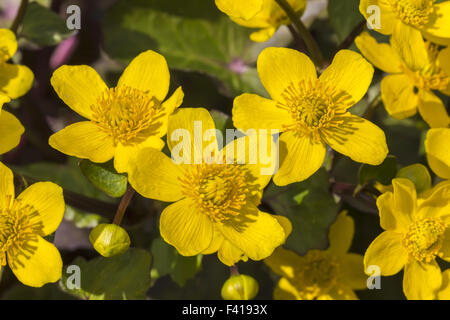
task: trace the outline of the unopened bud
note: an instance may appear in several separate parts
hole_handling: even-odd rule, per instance
[[[235,275],[230,277],[224,284],[221,291],[222,298],[225,300],[249,300],[254,298],[257,294],[259,290],[259,286],[257,281],[253,277],[246,275],[241,274],[239,275]]]
[[[100,254],[105,257],[110,257],[118,255],[125,253],[128,249],[130,245],[130,239],[128,233],[124,229],[117,225],[113,224],[100,224],[91,231],[89,238],[95,250]]]

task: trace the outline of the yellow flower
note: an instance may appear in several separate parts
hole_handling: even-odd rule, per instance
[[[394,34],[391,38],[391,44],[380,44],[366,32],[356,38],[355,43],[368,60],[372,62],[376,67],[390,74],[382,79],[381,86],[381,93],[383,102],[388,113],[394,118],[403,119],[414,115],[418,109],[423,119],[432,127],[439,127],[446,126],[450,119],[442,102],[432,91],[437,90],[450,95],[450,73],[445,72],[440,65],[442,51],[439,51],[437,46],[429,42],[425,42],[419,32],[410,28],[404,28],[401,32]]]
[[[450,269],[446,269],[442,274],[442,286],[437,295],[439,300],[450,300]]]
[[[220,10],[226,14],[231,17],[237,18],[241,18],[246,20],[250,19],[256,15],[256,14],[262,10],[263,0],[248,0],[244,1],[238,0],[215,0],[215,4]]]
[[[161,150],[165,144],[161,139],[167,132],[167,118],[182,102],[184,94],[180,86],[168,100],[164,101],[168,93],[170,78],[169,71],[165,58],[159,54],[149,50],[138,55],[125,70],[115,88],[108,88],[96,71],[88,66],[62,66],[55,71],[51,79],[51,84],[61,99],[76,112],[89,120],[73,124],[51,136],[48,142],[52,147],[66,154],[100,163],[106,162],[114,158],[114,164],[117,171],[126,172],[130,162],[139,149],[150,147]]]
[[[440,177],[444,179],[450,179],[450,143],[449,145],[450,137],[450,126],[447,128],[440,128],[430,129],[427,133],[425,144],[425,149],[428,162],[431,169]]]
[[[381,275],[389,276],[397,273],[404,268],[403,289],[405,296],[409,299],[434,299],[442,283],[441,271],[435,259],[437,256],[450,262],[450,231],[448,227],[450,222],[450,181],[443,182],[417,196],[414,184],[408,179],[397,178],[393,180],[393,192],[387,192],[381,195],[377,200],[380,218],[380,225],[385,231],[378,236],[370,245],[365,253],[364,262],[366,270],[369,266],[374,265],[380,268]]]
[[[427,39],[434,40],[440,43],[448,41],[450,37],[450,1],[445,1],[437,4],[435,0],[360,0],[360,11],[364,17],[370,21],[370,17],[377,13],[371,6],[377,6],[379,9],[379,26],[373,26],[376,31],[386,35],[395,34],[399,25],[408,26],[409,28],[419,30]]]
[[[258,42],[263,42],[268,40],[280,26],[290,24],[290,20],[282,8],[277,4],[275,0],[263,0],[262,7],[255,15],[255,10],[247,11],[248,15],[245,17],[240,17],[235,15],[229,14],[229,12],[222,10],[229,15],[234,22],[242,26],[250,28],[257,28],[262,30],[254,32],[250,35],[251,40]],[[288,0],[288,2],[296,13],[299,18],[302,15],[306,7],[306,0]],[[239,8],[245,11],[244,5],[248,6],[247,1],[227,1],[230,2],[238,2],[240,6],[236,5],[236,9]],[[225,2],[224,0],[219,2]]]
[[[327,144],[337,151],[352,158],[354,161],[377,165],[383,162],[388,152],[385,135],[381,129],[369,121],[351,114],[347,110],[359,101],[365,94],[371,82],[373,74],[373,67],[357,53],[349,50],[342,50],[338,52],[332,63],[318,79],[314,64],[307,56],[295,50],[283,48],[267,48],[259,55],[257,67],[262,82],[272,99],[266,99],[254,94],[244,94],[234,99],[233,122],[235,127],[243,130],[254,129],[277,129],[283,132],[280,137],[280,169],[274,176],[275,185],[285,185],[307,179],[321,167],[325,157]]]
[[[363,258],[360,254],[348,253],[353,239],[354,229],[353,219],[343,212],[338,215],[336,222],[331,226],[329,235],[330,247],[326,250],[309,250],[304,257],[281,247],[276,249],[273,255],[263,261],[276,273],[282,276],[277,285],[274,292],[274,298],[281,300],[310,300],[314,299],[325,300],[340,300],[357,299],[353,289],[366,289],[366,278],[363,268]]]
[[[20,122],[15,116],[10,113],[6,111],[2,110],[3,104],[9,102],[10,98],[0,93],[0,155],[5,153],[9,151],[18,145],[20,141],[21,136],[24,131],[24,129]]]
[[[18,47],[15,34],[11,31],[7,29],[0,29],[0,94],[3,94],[13,99],[23,96],[32,86],[34,78],[32,71],[26,66],[7,63],[7,61],[13,57]]]
[[[242,259],[261,260],[272,254],[273,250],[284,242],[290,231],[290,223],[286,218],[274,216],[258,210],[263,190],[270,180],[272,175],[261,175],[261,164],[251,164],[247,161],[240,165],[233,161],[222,161],[229,148],[234,148],[236,140],[228,144],[221,152],[216,139],[214,122],[206,109],[200,108],[186,108],[179,110],[169,118],[168,135],[168,146],[174,158],[179,143],[172,140],[178,130],[185,130],[189,135],[190,161],[177,164],[161,152],[151,148],[143,150],[137,155],[136,163],[129,173],[130,184],[144,197],[174,203],[165,208],[160,217],[160,233],[164,240],[175,247],[181,255],[190,256],[201,254],[211,254],[217,252],[220,260],[225,264],[230,266]],[[212,133],[207,146],[202,141],[206,132]],[[204,156],[210,149],[211,161],[205,161]],[[201,131],[196,132],[195,123],[201,123]],[[247,142],[246,157],[250,146]],[[238,151],[233,154],[238,157]]]
[[[57,248],[42,238],[56,231],[63,218],[65,207],[62,191],[60,187],[50,182],[42,182],[31,185],[15,199],[15,193],[12,172],[0,162],[0,268],[8,263],[12,271],[23,284],[34,287],[40,287],[47,283],[55,282],[61,278],[62,268],[62,260]]]

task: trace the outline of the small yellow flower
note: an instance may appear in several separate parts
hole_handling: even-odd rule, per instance
[[[161,150],[165,144],[161,139],[167,132],[167,118],[182,102],[184,94],[180,86],[169,99],[163,102],[168,93],[170,78],[169,70],[165,58],[159,54],[149,50],[138,55],[125,70],[115,88],[108,88],[95,70],[88,66],[62,66],[55,71],[51,79],[51,84],[61,99],[76,112],[89,120],[73,124],[51,136],[48,142],[52,147],[66,154],[100,163],[106,162],[114,158],[114,164],[117,172],[126,172],[130,162],[139,149],[150,147]]]
[[[248,11],[246,8],[252,1],[228,1],[223,0],[219,1],[215,2],[226,2],[235,4],[232,8],[234,13],[235,12],[247,11],[247,16],[241,16],[235,13],[230,14],[231,8],[227,6],[228,10],[220,9],[228,14],[233,21],[238,24],[245,27],[261,29],[261,30],[254,32],[250,35],[251,40],[258,42],[263,42],[268,40],[280,26],[290,24],[290,20],[282,8],[277,4],[275,0],[263,0],[261,10],[255,10],[259,7],[255,4],[252,10]],[[288,0],[288,2],[296,13],[299,18],[300,18],[306,8],[306,0]]]
[[[292,251],[280,247],[275,250],[274,254],[263,261],[276,273],[282,276],[277,285],[274,292],[274,298],[278,300],[352,300],[357,298],[353,290],[366,288],[366,278],[363,268],[363,258],[361,254],[347,253],[352,243],[354,232],[354,221],[344,212],[340,213],[336,221],[331,227],[329,235],[330,247],[326,250],[309,250],[305,256],[300,256]]]
[[[379,266],[381,275],[389,276],[394,275],[404,268],[403,289],[405,296],[409,299],[434,299],[442,283],[441,271],[435,259],[437,256],[450,262],[450,231],[448,227],[450,222],[450,181],[443,182],[417,196],[414,184],[408,179],[397,178],[393,180],[393,192],[386,192],[377,199],[377,206],[379,210],[380,224],[385,231],[372,242],[365,253],[364,262],[366,270],[371,265]]]
[[[450,119],[442,102],[432,91],[437,89],[445,94],[450,94],[450,74],[441,68],[440,64],[442,52],[438,50],[438,46],[424,41],[420,33],[412,29],[405,29],[391,37],[391,44],[380,44],[366,32],[361,35],[354,41],[358,47],[368,60],[372,62],[376,67],[390,74],[382,79],[381,86],[381,93],[383,102],[388,113],[396,119],[403,119],[414,115],[418,109],[423,119],[432,127],[439,127],[446,126]]]
[[[263,0],[248,0],[244,1],[240,0],[215,0],[215,4],[220,10],[226,14],[231,17],[237,18],[241,18],[245,20],[251,19],[253,17],[259,12],[261,11],[263,4]]]
[[[418,30],[428,39],[437,41],[439,43],[448,42],[450,39],[450,1],[444,1],[436,4],[436,0],[361,0],[359,9],[363,16],[367,19],[378,13],[372,8],[379,8],[379,26],[373,26],[376,31],[386,35],[395,34],[398,30],[399,24],[410,28]]]
[[[31,185],[15,199],[15,194],[12,171],[0,162],[0,268],[8,263],[12,271],[23,284],[34,287],[40,287],[47,283],[55,282],[61,278],[62,268],[62,260],[57,248],[42,238],[56,231],[63,218],[65,207],[62,191],[60,187],[50,182],[42,182]]]
[[[444,179],[450,179],[450,126],[447,128],[440,128],[430,129],[427,133],[425,144],[425,149],[428,162],[431,169],[440,177]]]
[[[266,99],[254,94],[244,94],[234,99],[233,114],[234,127],[244,130],[253,129],[277,129],[283,132],[280,137],[280,169],[274,176],[275,185],[285,185],[307,179],[321,167],[325,157],[327,144],[337,151],[352,158],[354,161],[377,165],[383,162],[388,152],[385,135],[381,129],[369,121],[351,114],[347,110],[359,101],[365,94],[371,82],[373,74],[373,67],[357,53],[349,50],[340,50],[331,64],[318,79],[314,64],[307,56],[295,50],[283,48],[267,48],[259,55],[257,67],[262,82],[272,99]]]
[[[0,94],[3,94],[13,99],[19,98],[29,91],[34,81],[34,76],[31,70],[26,66],[7,63],[7,61],[13,57],[16,52],[18,46],[15,34],[8,29],[0,29]]]
[[[129,173],[130,184],[144,197],[174,203],[165,208],[160,217],[160,233],[164,240],[175,247],[182,255],[191,256],[218,252],[219,259],[225,264],[230,266],[241,260],[261,260],[272,254],[273,250],[284,242],[290,231],[290,223],[285,217],[273,216],[256,208],[260,203],[263,189],[271,179],[271,175],[261,175],[261,166],[257,164],[238,164],[234,161],[222,161],[227,149],[235,147],[235,141],[231,142],[220,151],[215,134],[215,125],[208,111],[202,108],[186,108],[179,110],[169,118],[168,135],[168,146],[174,156],[177,143],[172,140],[176,130],[185,130],[189,133],[190,161],[177,164],[160,151],[150,148],[142,150],[138,155],[134,166]],[[208,146],[201,142],[206,132],[213,132]],[[207,150],[211,150],[211,161],[205,161],[204,156]],[[195,123],[201,123],[201,132],[195,132]],[[249,142],[245,153],[249,154]],[[201,137],[195,136],[200,133]]]
[[[24,129],[20,122],[15,116],[10,113],[6,111],[2,110],[3,104],[9,102],[10,98],[0,93],[0,155],[5,153],[9,151],[18,145],[20,141],[21,136],[24,131]]]

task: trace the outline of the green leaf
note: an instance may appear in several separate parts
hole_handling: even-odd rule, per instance
[[[189,279],[193,278],[202,268],[202,255],[187,257],[180,255],[175,248],[166,243],[162,238],[158,238],[153,241],[151,251],[154,258],[154,262],[152,272],[152,278],[158,278],[170,274],[171,278],[181,287],[183,287]]]
[[[36,2],[33,2],[28,5],[23,21],[23,26],[22,35],[29,40],[41,46],[51,46],[59,43],[70,36],[73,32],[67,28],[65,20],[54,12]]]
[[[205,72],[225,82],[228,89],[235,93],[261,90],[260,82],[254,82],[255,69],[244,65],[251,63],[246,57],[251,54],[249,35],[251,31],[234,23],[225,15],[221,14],[214,5],[213,1],[196,1],[173,0],[165,2],[150,0],[121,0],[107,11],[103,26],[105,37],[105,49],[111,57],[128,62],[144,50],[152,49],[164,55],[168,62],[170,68]],[[243,70],[231,71],[230,64],[236,61],[242,61]],[[246,77],[250,72],[252,77]]]
[[[415,185],[417,193],[421,193],[431,188],[431,178],[430,174],[428,170],[424,165],[420,164],[414,164],[400,169],[395,177],[400,178],[405,178],[411,180]]]
[[[110,196],[118,198],[124,195],[127,189],[127,177],[116,172],[112,163],[110,162],[102,164],[94,163],[88,160],[82,160],[79,165],[82,172],[89,180],[95,186]]]
[[[337,35],[339,43],[340,41],[341,43],[364,18],[359,11],[359,4],[360,0],[330,0],[328,4],[328,14],[330,22]]]
[[[290,249],[294,250],[301,254],[305,254],[309,249],[325,249],[328,245],[328,231],[329,227],[334,221],[338,212],[338,207],[333,198],[329,192],[329,178],[326,170],[322,168],[310,178],[304,182],[292,184],[286,187],[279,187],[271,184],[268,188],[263,199],[274,211],[274,213],[288,217],[293,226],[293,230],[286,242],[285,246]]]
[[[395,176],[397,172],[397,161],[396,157],[392,156],[387,156],[383,163],[377,166],[374,166],[366,164],[361,165],[359,172],[359,184],[363,185],[371,181],[377,181],[385,185],[391,184],[391,180],[396,177]]]
[[[82,299],[97,300],[112,300],[145,299],[148,290],[150,286],[150,275],[151,257],[150,253],[144,250],[135,248],[129,250],[122,255],[109,258],[99,257],[89,261],[79,257],[74,260],[70,265],[76,265],[80,267],[81,284],[80,289],[69,289],[69,283],[73,285],[71,277],[75,276],[75,273],[64,271],[60,284],[61,288],[66,292]]]

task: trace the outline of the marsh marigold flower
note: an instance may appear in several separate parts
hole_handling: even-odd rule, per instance
[[[273,250],[284,242],[290,231],[290,223],[286,218],[269,214],[261,211],[257,208],[261,201],[262,191],[271,179],[271,175],[261,175],[261,166],[257,164],[239,164],[235,161],[225,160],[221,157],[227,154],[227,148],[235,148],[235,142],[230,142],[220,153],[215,133],[215,125],[208,111],[202,108],[188,108],[179,110],[169,118],[168,137],[168,145],[173,157],[178,144],[173,138],[180,129],[189,133],[189,151],[183,149],[189,159],[181,163],[176,163],[160,151],[151,148],[143,150],[138,154],[135,164],[129,174],[130,184],[144,197],[174,203],[165,208],[160,217],[160,232],[163,239],[177,249],[181,255],[192,256],[199,254],[211,254],[217,252],[220,260],[225,264],[230,266],[242,259],[262,260],[272,254]],[[208,145],[202,142],[206,132],[212,133]],[[195,123],[201,123],[201,132],[195,132]],[[204,156],[209,150],[211,155],[211,161],[206,161]],[[239,152],[233,152],[237,156]]]
[[[361,0],[359,9],[362,15],[367,19],[371,16],[378,13],[372,9],[376,5],[379,10],[379,25],[373,26],[375,31],[388,35],[399,32],[397,28],[401,25],[420,31],[426,38],[442,43],[450,42],[450,1],[444,1],[438,4],[436,0]]]
[[[164,101],[168,93],[170,78],[169,70],[165,58],[159,54],[149,50],[138,55],[127,67],[120,78],[115,88],[108,88],[96,71],[88,66],[62,66],[55,71],[51,79],[51,84],[60,98],[73,110],[88,120],[73,124],[51,136],[48,142],[52,147],[66,154],[100,163],[106,162],[114,158],[114,164],[117,171],[126,173],[129,162],[140,149],[150,147],[161,150],[165,143],[160,139],[167,133],[167,118],[183,102],[183,92],[180,86],[168,100]]]
[[[244,1],[240,0],[215,0],[215,4],[220,10],[228,15],[228,16],[236,18],[241,18],[247,20],[255,16],[259,12],[261,11],[264,0],[248,0]]]
[[[437,45],[424,41],[420,33],[412,29],[404,29],[391,37],[391,44],[380,44],[367,33],[363,33],[354,41],[365,57],[378,68],[390,74],[381,80],[381,96],[387,112],[394,118],[401,119],[414,115],[418,110],[425,121],[432,127],[443,127],[449,120],[444,104],[432,91],[437,90],[445,94],[450,94],[450,74],[440,66],[443,59]]]
[[[276,185],[285,185],[307,179],[321,167],[325,157],[327,144],[337,151],[352,158],[354,161],[377,165],[383,162],[388,152],[385,135],[381,129],[369,121],[349,113],[348,109],[359,101],[365,94],[371,82],[373,74],[373,67],[357,53],[349,50],[342,50],[338,52],[332,63],[318,79],[314,64],[307,56],[295,50],[283,48],[267,48],[260,54],[257,65],[259,77],[272,99],[267,99],[254,94],[243,94],[235,99],[232,113],[234,126],[242,130],[255,129],[277,129],[281,131],[280,140],[280,168],[273,178]]]
[[[0,93],[0,155],[5,153],[9,151],[18,145],[20,141],[21,136],[24,131],[24,129],[20,122],[15,116],[8,112],[4,110],[2,110],[3,104],[9,102],[10,98]]]
[[[304,257],[294,252],[281,247],[276,249],[273,255],[263,261],[275,272],[282,277],[279,281],[274,291],[274,298],[281,300],[352,300],[357,298],[353,290],[366,288],[366,278],[363,268],[363,259],[362,255],[347,252],[349,251],[352,242],[354,233],[354,221],[345,211],[340,213],[330,229],[329,237],[330,245],[327,250],[309,250]]]
[[[444,179],[450,179],[450,122],[449,127],[445,128],[438,128],[430,129],[427,133],[425,143],[425,147],[426,155],[430,168],[440,177]]]
[[[258,42],[263,42],[268,40],[280,26],[290,24],[290,20],[282,8],[277,3],[275,0],[262,0],[262,8],[255,14],[255,10],[247,11],[248,13],[245,18],[243,15],[242,17],[232,14],[231,10],[221,10],[228,14],[234,22],[244,27],[261,29],[259,31],[253,32],[250,36],[251,40]],[[288,2],[296,13],[299,18],[300,18],[306,8],[306,0],[288,0]],[[241,10],[246,10],[243,8],[249,6],[251,1],[248,4],[247,1],[219,1],[229,3],[227,8],[230,8],[232,2],[234,13],[238,8]]]
[[[381,195],[377,200],[380,218],[380,225],[385,231],[372,242],[365,253],[364,262],[366,270],[371,265],[379,266],[381,275],[389,276],[394,275],[404,268],[403,289],[405,296],[409,299],[434,299],[442,284],[442,276],[440,268],[436,261],[436,256],[450,262],[450,231],[448,227],[450,222],[450,181],[443,182],[417,196],[414,184],[409,179],[395,178],[393,182],[393,192],[387,192]]]
[[[40,287],[47,283],[55,282],[61,278],[62,268],[62,262],[61,257],[56,247],[47,241],[43,237],[55,232],[63,218],[65,207],[62,191],[60,187],[50,182],[42,182],[31,185],[16,198],[15,194],[12,171],[0,162],[0,266],[4,267],[7,263],[15,275],[23,284],[34,287]]]
[[[0,94],[3,94],[13,99],[19,98],[29,91],[33,83],[34,76],[31,70],[26,66],[9,63],[7,61],[13,57],[17,50],[18,45],[15,34],[8,29],[0,29]]]

